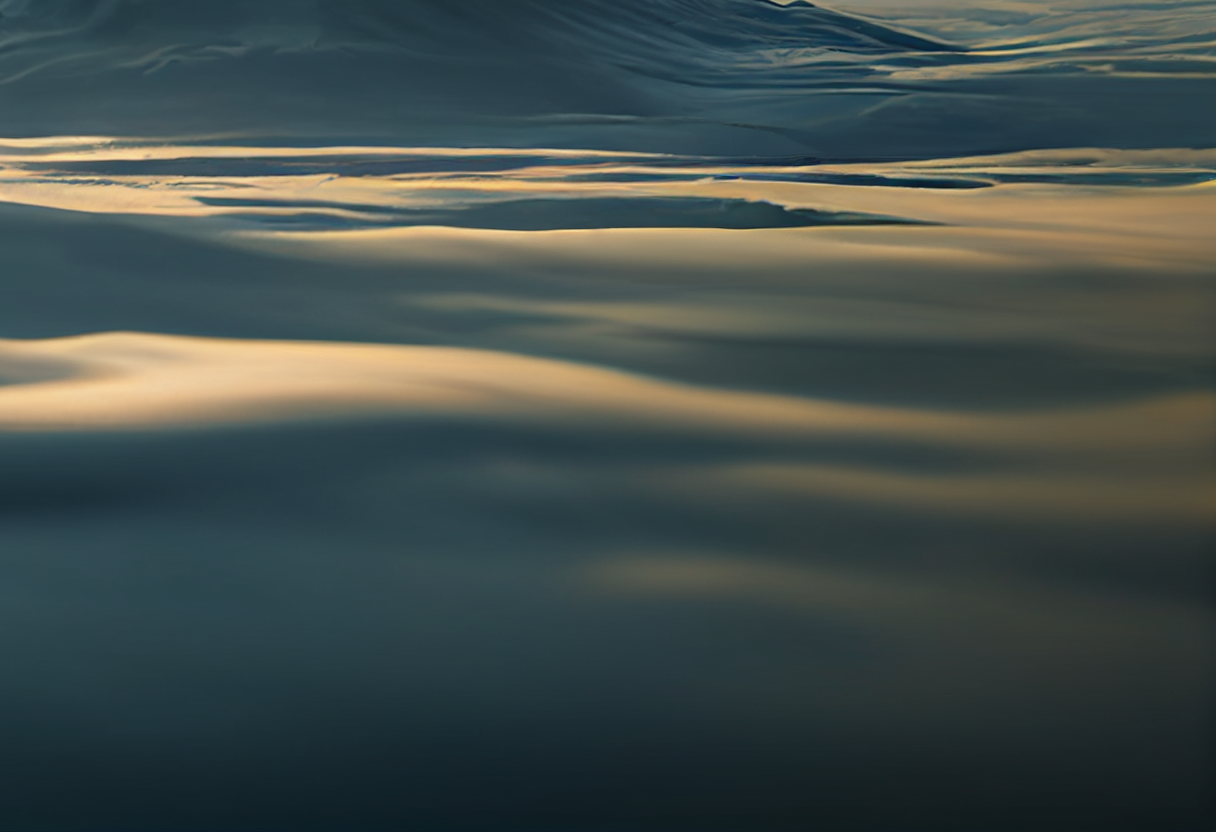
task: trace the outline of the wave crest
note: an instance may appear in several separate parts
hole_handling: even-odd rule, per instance
[[[682,153],[891,157],[959,156],[1050,147],[1210,146],[1216,123],[1209,106],[1212,77],[1205,36],[1181,35],[1169,19],[1129,7],[1119,19],[1135,38],[1095,39],[1084,21],[1095,15],[1109,28],[1110,9],[1072,10],[1064,41],[1046,43],[1036,32],[1046,24],[1034,16],[1002,26],[979,20],[936,27],[966,39],[965,47],[929,35],[931,20],[887,22],[797,2],[785,5],[769,0],[516,0],[395,0],[4,0],[0,5],[0,103],[9,136],[78,135],[321,137],[326,142],[477,146],[573,147]]]

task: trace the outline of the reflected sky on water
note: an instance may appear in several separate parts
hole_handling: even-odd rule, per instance
[[[0,346],[0,770],[0,829],[1205,830],[1212,822],[1214,323],[1214,4],[1056,1],[910,4],[870,0],[826,8],[751,0],[216,2],[0,1]]]

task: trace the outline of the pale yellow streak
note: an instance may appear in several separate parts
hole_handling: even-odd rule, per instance
[[[743,232],[708,229],[609,229],[528,233],[444,228],[407,228],[305,233],[239,232],[227,238],[236,245],[296,258],[389,263],[428,268],[492,270],[514,268],[543,273],[592,273],[612,279],[622,276],[657,285],[698,288],[696,301],[615,303],[536,301],[471,294],[402,299],[406,302],[440,308],[496,309],[619,324],[652,325],[680,331],[798,333],[832,337],[855,335],[981,342],[1001,341],[1070,344],[1116,352],[1207,356],[1211,351],[1210,310],[1204,287],[1216,253],[1205,239],[1174,241],[1127,235],[1087,236],[1071,232],[944,227],[853,228],[767,229]],[[1152,269],[1106,293],[1080,289],[1066,280],[1052,287],[1050,302],[1044,301],[1041,279],[1064,268],[1120,268],[1123,275],[1132,267]],[[776,288],[784,295],[780,300],[764,294]],[[1157,280],[1185,276],[1186,283]],[[890,300],[905,291],[913,297]]]
[[[1181,188],[1136,188],[1035,185],[1010,185],[967,191],[776,182],[698,180],[682,182],[562,182],[561,177],[586,168],[578,164],[588,156],[582,151],[362,147],[308,148],[215,147],[134,144],[87,137],[37,140],[0,140],[0,200],[81,211],[162,215],[225,215],[234,208],[200,205],[193,197],[219,194],[289,202],[303,200],[396,207],[421,207],[496,199],[598,195],[624,197],[709,197],[768,201],[787,206],[884,214],[985,230],[988,236],[950,237],[941,228],[818,230],[817,236],[848,234],[879,240],[918,240],[917,245],[983,248],[1021,260],[1049,260],[1060,257],[1171,263],[1204,268],[1216,254],[1216,243],[1208,232],[1216,207],[1216,185]],[[337,175],[219,177],[55,175],[20,168],[32,156],[43,162],[217,158],[324,157],[350,154],[435,156],[508,155],[524,158],[559,157],[568,164],[462,176],[416,174],[388,177],[345,177]],[[1210,169],[1216,162],[1216,153],[1200,150],[1121,151],[1080,149],[875,165],[834,165],[803,168],[808,173],[871,173],[897,177],[910,175],[1040,171],[1046,166],[1084,162],[1096,168],[1149,172]],[[598,154],[624,163],[595,170],[631,170],[629,161],[645,154]],[[739,172],[726,168],[690,168],[684,171],[705,174]]]
[[[500,352],[445,347],[231,340],[130,333],[115,333],[41,341],[0,341],[0,387],[0,430],[143,429],[381,414],[420,415],[446,414],[590,426],[625,422],[671,430],[782,436],[867,436],[996,449],[1041,449],[1060,454],[1093,451],[1184,451],[1208,445],[1216,397],[1198,392],[1123,405],[1011,414],[989,414],[879,407],[683,385],[601,368]]]
[[[1030,262],[1049,261],[1062,255],[1092,262],[1163,262],[1207,269],[1216,254],[1216,239],[1210,232],[1216,212],[1216,183],[1166,188],[1128,188],[1021,184],[962,191],[798,183],[721,181],[683,184],[685,195],[766,200],[787,206],[888,215],[947,224],[954,228],[830,228],[823,232],[839,238],[922,239],[928,244],[949,240],[963,248],[980,246]]]
[[[322,232],[242,232],[239,236],[283,251],[368,259],[411,260],[457,239],[482,247],[510,247],[538,253],[566,253],[606,261],[720,265],[724,263],[755,269],[759,250],[763,250],[765,267],[795,260],[814,266],[839,262],[920,265],[934,259],[948,266],[986,267],[1079,265],[1161,267],[1207,273],[1216,255],[1216,238],[1208,232],[1216,212],[1216,184],[1166,188],[1116,188],[1046,185],[1012,185],[964,191],[794,183],[702,180],[695,182],[602,186],[594,192],[600,196],[637,197],[653,196],[759,200],[792,207],[889,215],[943,224],[947,227],[906,226],[763,229],[744,232],[709,229],[607,229],[595,231],[495,232],[466,230],[456,235],[417,229],[380,229]],[[418,186],[409,198],[417,204],[441,202],[445,188],[455,195],[566,196],[565,186],[512,181]],[[477,253],[455,253],[456,259],[478,259]]]
[[[24,375],[24,382],[0,387],[0,428],[46,430],[194,425],[222,422],[253,422],[362,413],[442,413],[552,419],[608,420],[631,419],[660,424],[754,432],[798,433],[835,427],[868,430],[891,418],[863,408],[809,402],[795,398],[718,391],[657,381],[609,370],[499,352],[437,347],[226,340],[119,333],[33,342],[0,341],[0,366]],[[49,367],[46,380],[30,383],[31,367]],[[930,427],[934,416],[927,414],[919,419]]]
[[[1024,264],[1015,252],[983,252],[978,241],[971,247],[960,247],[954,236],[894,236],[888,228],[875,229],[862,240],[828,228],[759,229],[743,232],[696,228],[626,228],[524,232],[446,228],[398,228],[308,232],[240,231],[229,236],[234,243],[290,256],[355,261],[486,266],[511,262],[549,268],[585,267],[590,264],[626,269],[655,267],[675,269],[668,279],[678,281],[691,270],[730,271],[760,279],[767,273],[791,268],[828,269],[844,266],[888,266],[904,271],[945,266],[978,270],[1010,268]],[[934,229],[915,229],[917,235]]]

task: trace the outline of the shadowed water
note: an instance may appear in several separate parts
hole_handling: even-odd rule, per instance
[[[447,829],[1202,830],[1212,825],[1213,561],[1216,478],[1216,263],[1211,3],[1100,4],[1075,0],[922,5],[873,0],[839,9],[751,0],[512,2],[224,2],[4,0],[0,11],[0,281],[0,830]]]

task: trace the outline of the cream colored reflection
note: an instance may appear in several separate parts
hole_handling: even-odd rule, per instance
[[[756,436],[875,436],[957,445],[1048,449],[1057,454],[1119,448],[1183,450],[1207,446],[1216,398],[1207,394],[1185,394],[1115,406],[1013,414],[986,414],[867,406],[786,396],[738,392],[667,382],[596,367],[494,351],[421,346],[228,340],[132,333],[117,333],[39,341],[0,341],[0,413],[0,428],[11,430],[120,429],[258,422],[364,414],[460,414],[551,422],[574,420],[586,426],[625,421],[671,429],[712,431]]]
[[[514,194],[563,194],[572,191],[545,180],[561,177],[570,168],[551,164],[533,170],[527,162],[562,160],[580,171],[588,159],[595,159],[597,170],[603,169],[604,160],[636,161],[659,158],[659,154],[564,150],[358,146],[306,147],[261,147],[176,145],[100,137],[54,137],[37,139],[0,139],[0,200],[77,211],[168,216],[225,216],[233,209],[201,204],[195,198],[218,197],[290,202],[307,201],[408,208],[442,205],[457,200],[499,199]],[[199,160],[332,160],[336,170],[344,157],[353,157],[458,160],[469,157],[509,157],[518,161],[522,167],[509,173],[443,176],[429,173],[382,176],[343,176],[336,174],[265,176],[92,175],[24,168],[28,165]],[[341,218],[367,218],[359,212],[334,207],[317,209]],[[289,216],[298,210],[263,207],[259,213]],[[598,185],[580,185],[579,191],[598,190]]]
[[[1216,152],[1200,150],[1117,151],[1097,149],[1025,153],[916,163],[779,167],[679,166],[667,157],[662,172],[697,177],[692,181],[609,182],[570,178],[588,174],[625,174],[654,172],[645,163],[660,157],[651,154],[540,150],[361,147],[279,148],[162,145],[85,137],[0,141],[0,200],[72,210],[142,215],[227,217],[250,208],[202,204],[198,198],[223,198],[285,204],[257,207],[259,214],[290,216],[304,209],[290,203],[312,203],[306,210],[348,220],[378,221],[359,209],[360,205],[382,209],[439,207],[515,198],[608,196],[619,197],[705,197],[756,200],[831,211],[856,211],[952,225],[954,229],[788,229],[777,233],[788,236],[861,240],[866,244],[935,247],[1039,261],[1084,253],[1090,257],[1205,266],[1216,253],[1206,220],[1216,211],[1216,187],[1154,188],[1006,185],[978,190],[942,190],[893,186],[863,187],[805,182],[717,181],[712,177],[773,173],[881,175],[895,182],[922,176],[984,178],[985,173],[1039,172],[1056,164],[1073,171],[1092,168],[1142,174],[1187,171],[1204,174],[1216,171]],[[304,157],[334,160],[334,174],[268,176],[84,175],[25,167],[29,164],[206,159],[287,161]],[[445,158],[457,163],[467,156],[510,156],[523,166],[498,172],[405,173],[382,176],[342,176],[339,158],[350,157]],[[399,247],[411,238],[397,237]]]
[[[648,298],[620,300],[533,298],[483,293],[401,295],[400,303],[430,311],[522,313],[532,319],[531,334],[543,338],[565,334],[582,338],[629,329],[691,334],[970,344],[1024,344],[1077,347],[1119,354],[1209,356],[1212,316],[1207,279],[1216,251],[1187,214],[1191,235],[1181,241],[1135,234],[1085,235],[1066,230],[957,228],[833,228],[727,231],[708,229],[623,229],[526,233],[429,228],[368,230],[303,234],[241,234],[238,244],[292,258],[389,263],[406,267],[575,275],[647,289]],[[1090,272],[1083,283],[1057,276],[1073,267]],[[1154,209],[1151,195],[1142,202],[1128,200],[1126,209]],[[1110,280],[1110,291],[1095,291],[1096,281]],[[1206,201],[1193,206],[1203,217]]]
[[[726,392],[657,381],[610,370],[498,352],[450,348],[351,344],[244,341],[122,333],[33,342],[0,341],[0,367],[16,381],[0,388],[0,426],[9,429],[46,430],[175,426],[272,421],[352,414],[459,414],[533,418],[541,421],[625,419],[749,433],[796,434],[820,430],[869,431],[889,428],[933,433],[948,429],[936,415],[878,411],[780,396]]]

